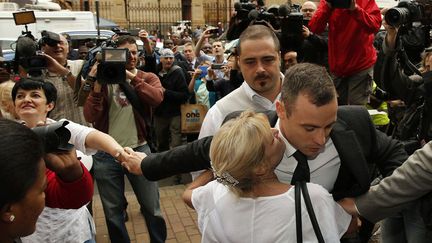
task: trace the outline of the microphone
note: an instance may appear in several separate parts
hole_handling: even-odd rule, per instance
[[[16,46],[16,57],[18,58],[25,57],[29,57],[34,56],[36,52],[38,49],[37,45],[33,39],[29,37],[25,36],[20,36],[17,41]]]

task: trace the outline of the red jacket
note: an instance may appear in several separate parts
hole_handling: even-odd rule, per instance
[[[52,208],[77,209],[83,206],[91,200],[93,195],[93,181],[91,176],[85,166],[81,164],[83,171],[82,177],[72,182],[64,182],[52,171],[48,169],[46,170],[47,184],[47,188],[45,189],[46,201],[46,206]]]
[[[381,25],[381,14],[379,9],[374,0],[356,0],[357,8],[352,11],[348,9],[333,9],[329,8],[325,0],[321,0],[318,8],[309,23],[309,27],[312,32],[318,34],[322,33],[328,25],[329,30],[328,47],[328,56],[330,71],[334,74],[340,77],[350,76],[360,71],[364,70],[373,66],[376,60],[376,52],[373,46],[374,35],[377,33]]]
[[[143,106],[145,114],[152,115],[152,107],[158,106],[164,98],[162,86],[158,77],[152,73],[148,73],[138,70],[137,74],[130,83],[137,92],[137,94]],[[84,116],[87,122],[92,123],[93,127],[104,133],[109,133],[109,103],[108,90],[106,85],[104,85],[100,93],[91,92],[87,98],[84,108]],[[144,142],[146,138],[145,121],[137,111],[133,109],[138,137],[139,142]]]

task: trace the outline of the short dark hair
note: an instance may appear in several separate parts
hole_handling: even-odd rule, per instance
[[[242,32],[242,33],[239,38],[239,43],[237,47],[237,55],[240,55],[241,51],[241,43],[242,43],[247,40],[255,40],[267,38],[271,38],[274,43],[275,49],[278,53],[280,50],[280,44],[279,40],[273,31],[269,28],[263,25],[252,25],[248,27]]]
[[[0,205],[0,209],[7,205],[7,204],[17,202],[23,199],[28,191],[36,181],[39,173],[39,164],[43,154],[43,149],[42,144],[38,137],[35,133],[25,126],[13,121],[4,119],[0,119]]]
[[[296,101],[299,94],[302,92],[306,93],[310,98],[310,102],[317,106],[320,106],[328,104],[336,97],[336,90],[334,85],[332,79],[324,67],[315,64],[307,63],[300,63],[289,68],[285,75],[282,87],[280,100],[282,101],[285,106],[287,115],[291,115],[292,107]]]
[[[137,45],[136,40],[133,36],[127,35],[123,35],[119,37],[116,42],[117,46],[120,46],[127,43],[129,44],[133,44]]]
[[[16,96],[19,89],[26,90],[34,90],[39,89],[43,90],[47,100],[47,104],[51,103],[52,101],[55,105],[56,104],[57,96],[57,90],[54,85],[50,82],[48,82],[26,78],[21,78],[21,80],[16,83],[15,84],[12,90],[12,98],[13,102],[15,102]]]

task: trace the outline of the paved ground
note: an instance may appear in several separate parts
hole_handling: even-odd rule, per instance
[[[197,243],[201,242],[201,236],[196,225],[196,215],[195,211],[186,206],[181,198],[185,185],[175,185],[177,178],[173,177],[159,182],[160,186],[160,193],[161,209],[167,225],[167,243]],[[126,178],[126,197],[129,204],[127,210],[129,216],[129,220],[126,225],[132,243],[143,243],[150,242],[147,229],[145,224],[144,219],[139,210],[139,204]],[[93,198],[93,214],[96,226],[97,233],[96,238],[97,243],[106,243],[110,242],[107,230],[101,202],[97,189]],[[189,176],[183,176],[181,181],[186,183],[190,181]]]

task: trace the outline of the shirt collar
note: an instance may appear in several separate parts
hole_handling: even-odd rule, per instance
[[[282,129],[280,127],[280,119],[278,119],[275,125],[275,129],[276,127],[279,131],[279,136],[285,144],[286,146],[285,152],[284,153],[286,157],[290,157],[298,150],[292,146],[285,137],[282,132]]]
[[[241,86],[244,90],[246,94],[251,100],[255,97],[265,98],[257,93],[248,85],[246,81],[244,81]],[[280,99],[281,93],[280,95],[280,92],[274,101],[270,101],[273,103],[277,100]],[[284,80],[284,76],[283,73],[280,73],[282,82]]]

